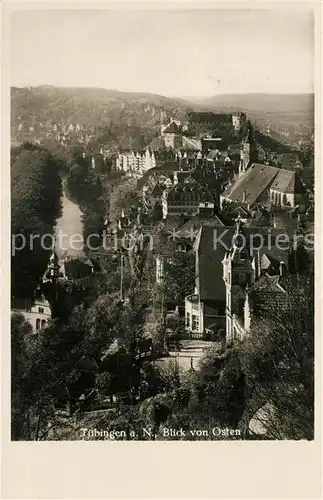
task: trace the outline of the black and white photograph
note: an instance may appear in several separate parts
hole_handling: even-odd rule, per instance
[[[11,425],[11,441],[105,441],[108,448],[111,441],[314,441],[314,301],[314,137],[314,15],[311,8],[299,10],[292,3],[284,9],[267,8],[175,9],[135,9],[129,4],[124,8],[20,9],[10,13],[10,152],[11,214]]]

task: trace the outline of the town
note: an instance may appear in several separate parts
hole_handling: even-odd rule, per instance
[[[94,439],[94,433],[81,434],[81,428],[105,429],[96,436],[119,436],[123,439],[178,439],[178,432],[166,433],[167,429],[183,429],[185,439],[223,439],[221,428],[232,428],[226,439],[260,439],[311,438],[313,407],[300,406],[312,390],[310,360],[313,355],[314,194],[313,175],[313,130],[300,142],[288,145],[255,126],[244,111],[230,112],[161,109],[153,104],[144,104],[141,112],[153,118],[153,127],[147,131],[125,129],[139,147],[122,147],[122,133],[77,122],[39,121],[36,115],[19,115],[12,122],[12,227],[14,250],[12,260],[12,326],[14,373],[14,413],[12,426],[15,439]],[[23,247],[18,236],[36,233],[53,237],[44,250],[39,243],[32,249]],[[304,426],[300,428],[296,415],[287,422],[282,403],[293,399],[295,392]],[[210,431],[196,436],[188,429],[205,427],[207,421]],[[42,88],[29,88],[15,91],[26,92],[35,99]],[[116,99],[120,113],[133,105]],[[151,425],[151,437],[143,436],[141,428]],[[59,235],[64,232],[68,245],[62,249]],[[263,424],[271,417],[277,425]],[[81,236],[76,247],[75,236]]]

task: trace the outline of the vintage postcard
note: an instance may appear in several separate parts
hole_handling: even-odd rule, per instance
[[[32,444],[38,466],[42,449],[50,461],[67,459],[73,446],[76,460],[85,454],[93,466],[99,461],[94,449],[111,462],[131,464],[140,471],[141,455],[154,454],[167,462],[178,455],[169,476],[172,483],[177,473],[191,485],[199,452],[221,463],[221,453],[231,470],[231,477],[184,489],[181,498],[239,498],[239,490],[232,480],[252,465],[260,449],[270,463],[288,452],[313,465],[300,490],[302,463],[295,466],[294,484],[272,490],[282,471],[256,483],[249,477],[249,498],[284,497],[314,498],[319,487],[315,393],[315,257],[322,248],[314,246],[314,233],[317,154],[320,117],[314,113],[320,95],[318,4],[292,3],[159,4],[9,3],[3,7],[2,107],[3,111],[3,187],[8,246],[6,310],[5,370],[7,426],[3,426],[8,451],[4,471],[23,460],[29,470],[24,489],[5,480],[5,497],[25,497],[31,483],[38,497],[60,497],[52,477],[50,494],[38,483],[25,455]],[[90,490],[83,467],[77,469],[76,462],[71,466],[78,498],[131,497],[135,490],[129,490],[120,471],[118,494],[114,477],[112,490]],[[179,489],[168,484],[148,494],[144,488],[135,497],[180,497]],[[145,456],[143,475],[155,472]],[[95,473],[103,475],[101,462]],[[250,451],[244,464],[243,450]],[[203,475],[201,462],[195,470]],[[205,471],[211,475],[209,459]]]

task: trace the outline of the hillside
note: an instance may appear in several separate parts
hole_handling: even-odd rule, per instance
[[[21,88],[11,87],[11,142],[35,141],[56,142],[63,144],[86,144],[96,149],[102,144],[108,145],[112,152],[118,148],[143,148],[159,135],[161,119],[166,122],[173,117],[185,122],[188,111],[200,111],[205,110],[222,113],[240,111],[246,112],[248,117],[261,132],[286,145],[298,146],[299,140],[310,137],[313,130],[314,98],[312,94],[293,95],[273,94],[224,94],[208,98],[189,98],[190,101],[179,98],[171,98],[149,93],[127,92],[97,88],[59,88],[47,85],[37,87]]]
[[[136,128],[136,133],[148,134],[150,139],[154,134],[158,134],[160,129],[161,113],[166,121],[172,117],[180,119],[184,118],[187,108],[182,101],[154,94],[144,93],[133,93],[95,88],[59,88],[45,85],[40,87],[23,88],[11,87],[11,132],[13,141],[30,140],[40,140],[65,131],[71,126],[78,131],[72,130],[70,135],[77,134],[79,142],[88,142],[93,134],[97,135],[98,130],[116,125]]]

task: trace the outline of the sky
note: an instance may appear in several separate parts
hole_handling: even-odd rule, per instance
[[[294,93],[313,92],[314,80],[314,47],[313,20],[310,12],[271,10],[205,10],[193,11],[155,10],[151,11],[99,10],[39,10],[35,11],[15,11],[10,16],[11,48],[10,61],[12,86],[43,85],[89,87],[100,87],[119,90],[157,93],[168,96],[209,96],[225,93]]]

